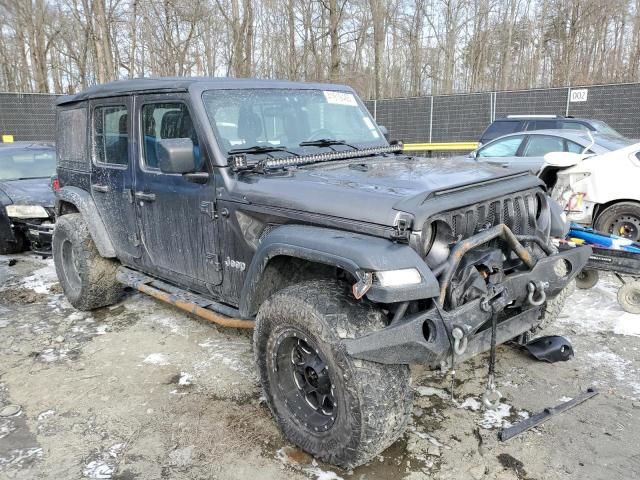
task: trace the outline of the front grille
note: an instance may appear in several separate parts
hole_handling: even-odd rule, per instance
[[[434,218],[434,220],[441,220],[451,227],[453,237],[460,240],[468,238],[477,233],[504,222],[516,235],[530,235],[535,233],[538,201],[536,197],[539,191],[534,189],[514,194],[446,212]]]

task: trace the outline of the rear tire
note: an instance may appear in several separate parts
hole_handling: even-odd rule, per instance
[[[73,213],[58,218],[53,235],[52,250],[57,276],[64,292],[71,305],[80,310],[91,310],[118,302],[124,288],[116,279],[116,272],[120,262],[101,257],[91,237],[86,224],[79,213]]]
[[[348,355],[341,339],[359,336],[384,327],[385,323],[382,312],[366,301],[356,302],[346,289],[332,281],[314,280],[285,288],[275,294],[259,308],[254,333],[254,352],[267,403],[278,425],[289,440],[319,459],[348,469],[365,463],[390,445],[405,431],[412,405],[409,368],[405,365],[388,365],[355,359]]]
[[[607,208],[599,214],[594,224],[595,229],[602,232],[616,235],[636,241],[640,241],[640,204],[635,202],[619,202]]]

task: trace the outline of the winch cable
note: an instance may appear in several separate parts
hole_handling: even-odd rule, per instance
[[[486,391],[482,394],[482,401],[486,408],[491,409],[496,409],[498,405],[499,401],[502,397],[500,393],[496,388],[495,383],[496,344],[497,330],[497,313],[493,312],[491,320],[491,337],[488,376]]]

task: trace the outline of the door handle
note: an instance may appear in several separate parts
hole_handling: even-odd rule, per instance
[[[155,201],[156,197],[154,193],[136,192],[134,194],[136,198],[141,200],[150,202]]]
[[[110,187],[107,185],[96,184],[92,184],[92,189],[98,192],[104,193],[108,193],[110,191]]]

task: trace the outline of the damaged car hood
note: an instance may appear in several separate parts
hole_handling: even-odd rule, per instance
[[[432,195],[450,191],[464,191],[466,187],[477,186],[484,183],[507,182],[514,177],[530,176],[529,185],[539,185],[536,177],[511,170],[475,162],[444,159],[432,159],[402,156],[363,158],[346,161],[316,164],[290,171],[285,174],[251,175],[238,182],[237,190],[248,202],[275,207],[279,207],[390,226],[394,224],[398,211],[413,213]],[[455,205],[453,196],[451,208],[466,204]]]
[[[32,178],[32,179],[0,180],[0,191],[4,193],[10,199],[12,204],[39,205],[46,207],[53,207],[55,198],[49,182],[49,178]]]

